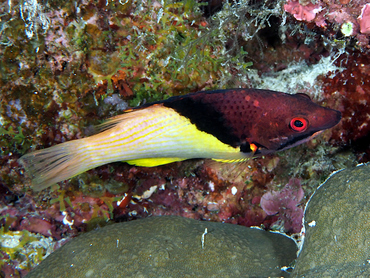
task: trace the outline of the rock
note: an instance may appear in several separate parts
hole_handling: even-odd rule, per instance
[[[306,234],[302,250],[297,260],[295,268],[292,274],[293,277],[370,277],[370,173],[370,165],[362,165],[352,169],[348,169],[335,173],[324,183],[318,188],[308,203],[306,208],[304,220],[305,230]]]
[[[161,216],[114,224],[81,235],[66,244],[42,261],[27,277],[127,277],[245,277],[252,276],[265,277],[269,276],[278,277],[288,275],[280,268],[290,264],[296,257],[297,248],[293,240],[280,234],[267,232],[262,230],[229,224],[201,221],[173,216]]]

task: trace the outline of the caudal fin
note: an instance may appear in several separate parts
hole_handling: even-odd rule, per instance
[[[38,191],[48,187],[56,183],[70,178],[87,170],[83,168],[82,158],[83,158],[78,150],[78,145],[82,139],[60,144],[49,148],[36,151],[22,156],[18,161],[25,169],[27,173],[32,180],[32,183],[34,190]]]

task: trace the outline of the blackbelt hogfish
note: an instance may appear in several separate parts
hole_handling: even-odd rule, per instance
[[[289,94],[267,90],[247,89],[226,89],[228,90],[205,91],[174,97],[128,110],[123,114],[110,119],[104,124],[105,130],[93,136],[62,143],[58,145],[26,154],[19,161],[30,175],[35,190],[41,190],[53,184],[70,178],[93,168],[112,162],[123,161],[133,165],[151,167],[188,159],[207,158],[223,162],[243,162],[254,156],[259,156],[290,148],[309,140],[322,131],[336,125],[341,120],[341,112],[317,105],[305,94]]]

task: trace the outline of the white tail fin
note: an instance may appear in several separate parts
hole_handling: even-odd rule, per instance
[[[67,142],[45,149],[40,150],[24,155],[19,159],[19,163],[21,163],[32,180],[33,188],[38,191],[48,187],[60,181],[66,180],[89,169],[84,169],[82,161],[83,157],[78,150],[78,145],[81,144],[82,139],[72,141]]]

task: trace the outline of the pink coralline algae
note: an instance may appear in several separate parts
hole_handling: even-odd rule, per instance
[[[278,214],[280,220],[283,221],[285,230],[288,232],[299,233],[302,227],[303,209],[298,205],[304,196],[304,192],[298,179],[292,178],[286,186],[280,191],[271,191],[266,193],[262,196],[260,204],[262,208],[267,215],[273,215]]]
[[[360,32],[364,34],[370,34],[370,4],[366,4],[363,8],[361,14],[358,18],[358,20],[360,24]]]
[[[341,31],[344,36],[352,36],[357,37],[358,45],[362,47],[368,48],[368,44],[370,31],[370,5],[367,0],[362,0],[352,1],[342,0],[338,2],[319,0],[315,1],[315,4],[310,3],[304,4],[297,0],[287,0],[284,6],[284,10],[294,16],[296,20],[313,23],[317,26],[331,32]]]
[[[284,7],[285,11],[292,14],[297,20],[302,21],[311,21],[315,18],[317,13],[321,11],[321,9],[320,5],[309,3],[310,4],[304,6],[299,3],[298,1],[288,0],[286,5],[285,3]]]

